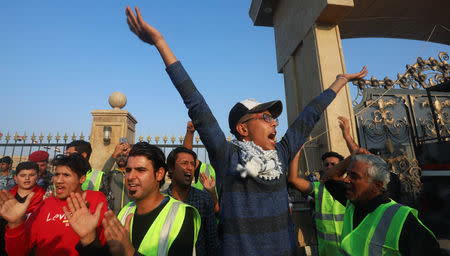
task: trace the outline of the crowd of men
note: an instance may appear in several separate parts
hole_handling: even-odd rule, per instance
[[[277,118],[283,110],[279,100],[263,103],[250,99],[237,102],[229,112],[229,129],[236,139],[228,141],[199,91],[160,33],[143,20],[138,8],[135,13],[127,6],[126,14],[129,27],[142,41],[156,47],[166,66],[166,70],[187,108],[192,122],[188,123],[184,146],[173,149],[167,157],[157,146],[142,142],[131,145],[125,142],[119,143],[101,171],[92,169],[89,160],[92,150],[89,142],[79,140],[68,143],[65,154],[56,156],[52,161],[54,172],[48,172],[49,156],[45,151],[32,152],[27,162],[19,163],[13,175],[11,171],[12,161],[8,156],[1,159],[0,196],[0,214],[3,222],[4,242],[1,249],[9,255],[297,255],[296,242],[287,191],[288,182],[313,198],[319,251],[320,255],[436,255],[441,253],[434,234],[417,218],[417,210],[397,203],[389,197],[387,186],[391,175],[385,161],[356,145],[349,135],[349,121],[339,116],[341,127],[351,155],[345,158],[334,152],[328,152],[322,157],[324,169],[317,182],[298,177],[298,158],[302,147],[322,113],[347,82],[363,78],[367,73],[366,69],[354,74],[340,74],[329,88],[312,100],[292,124],[280,141],[276,141]],[[197,131],[208,152],[211,164],[202,163],[192,149],[193,134]],[[170,178],[171,184],[164,186],[166,174]]]

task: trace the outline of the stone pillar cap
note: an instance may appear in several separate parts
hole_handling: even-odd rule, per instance
[[[122,109],[122,108],[126,105],[127,101],[126,95],[120,92],[113,92],[109,97],[109,103],[112,108],[116,110]]]

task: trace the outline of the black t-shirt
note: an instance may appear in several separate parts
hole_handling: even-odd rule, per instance
[[[18,192],[17,192],[15,196],[15,199],[20,203],[24,203],[28,195],[24,196],[26,197],[21,197]]]
[[[410,213],[407,217],[403,225],[399,240],[399,250],[402,255],[441,255],[438,242],[436,240],[425,227],[418,222],[417,218]],[[390,200],[386,193],[384,193],[372,199],[363,207],[357,207],[355,204],[355,210],[353,218],[353,229],[356,228],[367,215],[372,212],[381,204],[388,203]],[[346,205],[346,184],[338,181],[330,180],[325,182],[325,186],[332,196],[343,205]]]

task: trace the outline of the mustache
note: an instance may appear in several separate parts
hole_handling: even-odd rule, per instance
[[[116,162],[126,162],[128,158],[127,156],[119,156],[116,158]]]

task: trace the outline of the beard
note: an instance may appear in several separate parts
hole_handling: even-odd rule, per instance
[[[127,161],[127,157],[123,156],[124,157],[119,157],[116,161],[116,163],[119,168],[123,168],[126,167]]]

